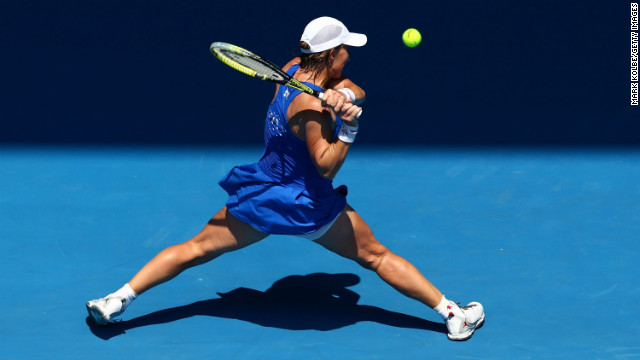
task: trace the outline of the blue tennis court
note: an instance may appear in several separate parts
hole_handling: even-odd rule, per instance
[[[120,287],[159,250],[195,235],[227,199],[216,181],[234,165],[256,161],[261,148],[57,147],[2,147],[0,154],[0,282],[0,322],[0,355],[3,359],[64,358],[374,359],[456,358],[461,359],[640,359],[638,311],[640,265],[640,152],[636,150],[570,150],[393,148],[383,149],[355,147],[334,184],[349,185],[349,202],[370,224],[379,240],[412,262],[451,299],[465,303],[476,299],[485,305],[487,322],[467,343],[448,342],[438,314],[394,291],[374,275],[304,239],[277,236],[189,271],[139,297],[116,326],[94,327],[88,323],[84,302]]]

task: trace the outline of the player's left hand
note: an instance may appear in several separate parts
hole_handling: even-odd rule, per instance
[[[342,106],[340,111],[336,113],[342,120],[346,124],[352,126],[358,126],[359,120],[358,116],[362,110],[361,106],[354,105],[349,102]]]

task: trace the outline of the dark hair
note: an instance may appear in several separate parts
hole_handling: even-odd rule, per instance
[[[342,45],[317,53],[302,53],[300,56],[300,69],[306,72],[310,71],[317,74],[320,71],[329,65],[329,55],[331,51],[335,49],[339,49]],[[301,49],[310,50],[310,45],[303,41],[301,41],[299,45]]]

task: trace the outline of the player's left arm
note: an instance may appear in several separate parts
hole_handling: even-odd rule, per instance
[[[327,88],[330,89],[337,90],[341,89],[346,88],[350,89],[355,95],[355,99],[354,104],[359,105],[363,103],[366,99],[366,94],[364,90],[349,79],[344,77],[338,79],[332,80],[327,83]]]
[[[341,77],[341,78],[328,81],[326,88],[338,91],[336,90],[347,88],[351,90],[355,96],[355,101],[353,102],[355,105],[359,105],[363,103],[366,98],[366,94],[364,90],[349,79],[345,77]],[[286,64],[282,69],[284,72],[288,71],[290,67],[294,65],[299,64],[301,60],[300,57],[295,57]]]

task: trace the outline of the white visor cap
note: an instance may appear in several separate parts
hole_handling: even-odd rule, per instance
[[[300,49],[304,53],[318,53],[335,47],[341,45],[355,46],[357,47],[365,45],[367,41],[366,35],[358,33],[349,32],[345,25],[340,21],[334,18],[328,17],[320,17],[310,22],[305,28],[300,40],[306,42],[310,47],[310,49]]]

